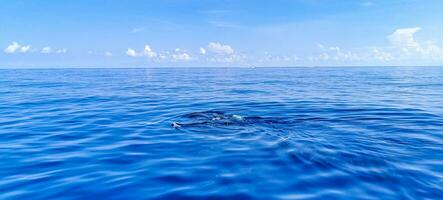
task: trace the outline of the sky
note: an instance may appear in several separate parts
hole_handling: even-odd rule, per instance
[[[0,0],[0,68],[127,67],[209,67],[336,66],[418,66],[443,65],[443,1],[439,0],[235,0],[81,0],[70,1],[49,0]]]

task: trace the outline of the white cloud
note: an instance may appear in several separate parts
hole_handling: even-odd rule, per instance
[[[200,54],[205,55],[206,54],[206,50],[204,48],[200,48],[200,50],[199,48]]]
[[[424,59],[443,59],[443,48],[439,46],[434,42],[428,41],[423,43],[417,42],[414,35],[422,29],[419,27],[415,27],[413,28],[406,28],[396,29],[393,33],[388,36],[388,38],[394,48],[396,48],[399,52],[401,59],[415,59],[419,58]]]
[[[421,30],[420,26],[411,28],[403,28],[397,29],[392,33],[387,36],[389,43],[387,46],[371,47],[367,47],[348,50],[343,50],[338,47],[326,47],[321,44],[316,44],[320,50],[320,54],[315,56],[309,56],[307,60],[314,61],[327,61],[331,62],[335,61],[344,62],[358,62],[363,61],[366,63],[371,63],[375,61],[399,63],[402,61],[424,61],[426,62],[434,60],[443,60],[443,48],[439,46],[434,42],[429,41],[425,42],[421,42],[416,39],[415,34]]]
[[[212,42],[208,44],[208,49],[216,53],[221,54],[232,54],[234,53],[234,49],[230,46],[228,45],[224,45],[218,42]]]
[[[4,49],[4,52],[8,54],[12,54],[16,52],[16,51],[20,49],[21,46],[16,42],[15,41],[13,42],[8,46]]]
[[[159,57],[159,55],[158,53],[153,51],[151,47],[149,45],[145,45],[143,51],[139,52],[139,53],[135,50],[131,48],[128,48],[126,52],[126,56],[127,55],[131,57],[145,56],[151,59],[155,59],[155,58]]]
[[[191,56],[188,53],[182,52],[174,54],[173,53],[172,57],[174,61],[189,61],[191,60]]]
[[[67,49],[65,48],[61,48],[63,49],[59,49],[54,52],[58,54],[63,54],[67,53]]]
[[[162,53],[159,53],[158,57],[157,57],[156,61],[165,60],[167,59],[170,54],[168,53],[170,52],[166,52]]]
[[[363,64],[361,63],[372,65],[370,64],[382,62],[383,63],[388,62],[395,65],[397,64],[424,63],[430,63],[443,60],[443,47],[439,46],[435,41],[420,41],[414,36],[422,29],[419,27],[414,27],[410,28],[400,28],[395,30],[390,34],[388,34],[386,38],[388,39],[389,43],[383,46],[369,47],[360,47],[343,50],[341,47],[328,47],[318,43],[317,46],[320,52],[316,55],[311,55],[306,57],[307,61],[317,62],[321,61],[330,62],[341,62]]]
[[[32,48],[32,46],[30,45],[20,45],[20,44],[16,42],[12,42],[4,51],[6,53],[11,54],[19,52],[21,53],[36,52],[37,52],[37,50]],[[56,49],[58,50],[54,50],[49,46],[45,46],[47,47],[43,47],[40,51],[40,53],[47,54],[53,53],[62,54],[67,53],[67,49],[66,48]]]
[[[145,47],[143,51],[143,54],[147,56],[149,58],[153,58],[157,57],[157,53],[153,51],[149,45],[145,45]]]
[[[311,56],[307,57],[309,61],[338,61],[342,62],[347,61],[359,61],[363,60],[368,57],[368,52],[364,53],[349,51],[344,51],[339,47],[338,46],[332,47],[327,47],[321,44],[317,43],[317,46],[320,50],[321,51],[319,55]]]
[[[108,51],[106,51],[105,54],[106,57],[112,57],[113,56],[112,52]]]
[[[23,53],[28,53],[26,52],[30,51],[31,47],[30,45],[25,45],[27,46],[23,46],[20,48],[20,52]]]
[[[318,43],[316,44],[319,49],[323,51],[327,49],[324,47],[325,46],[320,43]]]
[[[420,27],[416,27],[414,28],[408,28],[398,29],[388,36],[388,38],[392,44],[398,47],[403,48],[416,48],[420,47],[420,44],[414,40],[414,34],[420,30],[422,29]]]
[[[43,50],[39,51],[44,54],[48,54],[52,52],[52,48],[48,46],[41,49]]]
[[[435,42],[429,41],[427,42],[426,42],[424,46],[423,53],[427,56],[432,59],[436,59],[443,60],[443,47],[438,46]]]
[[[149,58],[157,62],[163,61],[167,61],[167,60],[175,62],[182,61],[189,61],[193,59],[191,55],[188,53],[178,48],[174,49],[172,53],[168,51],[158,52],[153,51],[151,47],[149,45],[145,45],[143,51],[139,52],[131,48],[127,48],[126,55],[127,55],[131,57],[140,57],[144,56]]]
[[[375,60],[386,61],[390,61],[394,59],[394,57],[390,54],[392,53],[382,51],[377,49],[373,49],[372,54],[372,58],[377,59]]]
[[[206,53],[204,54],[208,53],[206,50],[215,54],[210,55],[206,58],[206,62],[207,61],[215,63],[232,63],[243,64],[252,58],[243,53],[237,53],[231,46],[226,44],[222,44],[218,42],[210,42],[207,47],[207,49],[201,48],[200,51],[201,54]],[[203,49],[204,51],[201,50]]]
[[[186,62],[187,61],[191,61],[192,59],[192,58],[187,52],[180,49],[181,48],[177,48],[173,51],[175,52],[171,55],[172,61],[176,62],[177,61],[182,61]],[[164,54],[163,57],[164,55],[163,59],[167,58]],[[168,51],[167,53],[169,53]]]
[[[138,56],[135,50],[131,48],[128,48],[128,50],[126,52],[127,55],[133,57],[134,57]]]

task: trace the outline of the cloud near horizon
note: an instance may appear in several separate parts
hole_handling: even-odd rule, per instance
[[[64,54],[68,52],[67,48],[64,48],[53,50],[52,47],[48,46],[44,47],[39,51],[36,49],[32,49],[32,46],[30,45],[22,45],[15,41],[13,41],[4,49],[4,53],[9,54],[22,53],[22,54],[34,52],[38,52],[44,54],[56,53],[57,54]]]
[[[47,47],[43,47],[40,52],[44,54],[48,54],[52,52],[52,48],[49,46],[45,46]]]
[[[208,50],[212,52],[215,55],[208,55],[206,48],[200,47],[195,53],[195,55],[188,51],[177,48],[172,51],[162,51],[158,52],[153,50],[150,45],[145,45],[143,51],[137,51],[133,48],[128,48],[126,51],[126,55],[130,57],[145,57],[152,61],[159,62],[186,62],[198,60],[205,60],[209,62],[232,62],[236,60],[240,60],[240,56],[234,54],[234,49],[230,45],[222,44],[218,42],[210,42],[207,46]]]
[[[13,54],[17,52],[23,53],[27,53],[31,48],[31,46],[29,45],[25,45],[23,46],[18,43],[14,41],[4,49],[4,52],[8,54]]]
[[[401,58],[406,59],[411,58],[434,59],[443,59],[443,48],[431,41],[421,42],[416,41],[415,34],[422,29],[419,27],[414,27],[412,28],[404,28],[398,29],[388,36],[388,38],[393,46],[399,50],[400,50],[400,54]]]
[[[336,61],[340,62],[359,61],[371,62],[372,61],[378,61],[387,63],[396,61],[417,60],[432,60],[436,61],[443,60],[443,48],[439,46],[434,42],[429,41],[423,42],[416,41],[415,34],[421,30],[420,26],[410,28],[400,28],[396,29],[390,34],[386,36],[389,43],[385,46],[381,46],[368,48],[361,47],[356,50],[344,50],[337,46],[331,47],[326,47],[321,44],[316,44],[321,52],[320,54],[313,56],[309,56],[308,59],[313,62],[318,61]]]
[[[137,52],[132,48],[128,48],[126,52],[127,55],[133,57],[145,56],[151,59],[153,59],[157,57],[157,53],[153,51],[149,45],[145,45],[143,51],[139,52]]]
[[[208,49],[215,53],[222,54],[228,54],[226,55],[232,54],[234,53],[234,49],[229,45],[222,44],[218,42],[210,42],[208,45]]]
[[[266,51],[263,55],[249,55],[246,53],[237,53],[231,45],[225,44],[218,42],[209,42],[206,47],[195,48],[195,51],[184,50],[177,48],[172,51],[155,51],[150,45],[146,44],[142,50],[138,51],[133,48],[127,48],[126,55],[130,57],[143,57],[155,62],[183,62],[196,61],[212,63],[259,63],[264,64],[269,63],[296,64],[303,61],[315,63],[320,62],[335,62],[342,63],[367,62],[379,61],[385,63],[392,63],[396,61],[415,60],[430,60],[443,61],[443,48],[431,41],[420,41],[416,39],[415,35],[422,30],[421,27],[413,27],[409,28],[398,28],[386,36],[388,43],[384,46],[362,47],[357,47],[350,49],[344,49],[338,46],[326,46],[317,42],[318,54],[313,54],[303,57],[295,55],[275,55],[271,54]],[[37,52],[44,54],[62,54],[67,53],[67,48],[55,49],[47,45],[39,50],[31,48],[31,45],[22,45],[17,42],[13,41],[4,50],[5,55],[6,54]],[[105,51],[104,55],[111,58],[114,54],[111,51]]]
[[[157,62],[185,62],[193,60],[189,53],[178,48],[175,49],[172,53],[168,51],[157,52],[152,49],[150,45],[145,45],[143,50],[139,52],[138,52],[132,48],[128,48],[125,54],[131,57],[143,57],[147,58],[152,61]]]

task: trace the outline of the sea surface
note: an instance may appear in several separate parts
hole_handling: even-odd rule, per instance
[[[382,67],[366,68],[337,67],[333,68],[169,68],[147,69],[0,69],[0,199],[234,199],[443,199],[443,67]]]

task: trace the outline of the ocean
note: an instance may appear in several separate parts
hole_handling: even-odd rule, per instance
[[[0,69],[0,199],[407,199],[443,199],[443,67],[325,67],[283,68],[172,68],[120,69]]]

